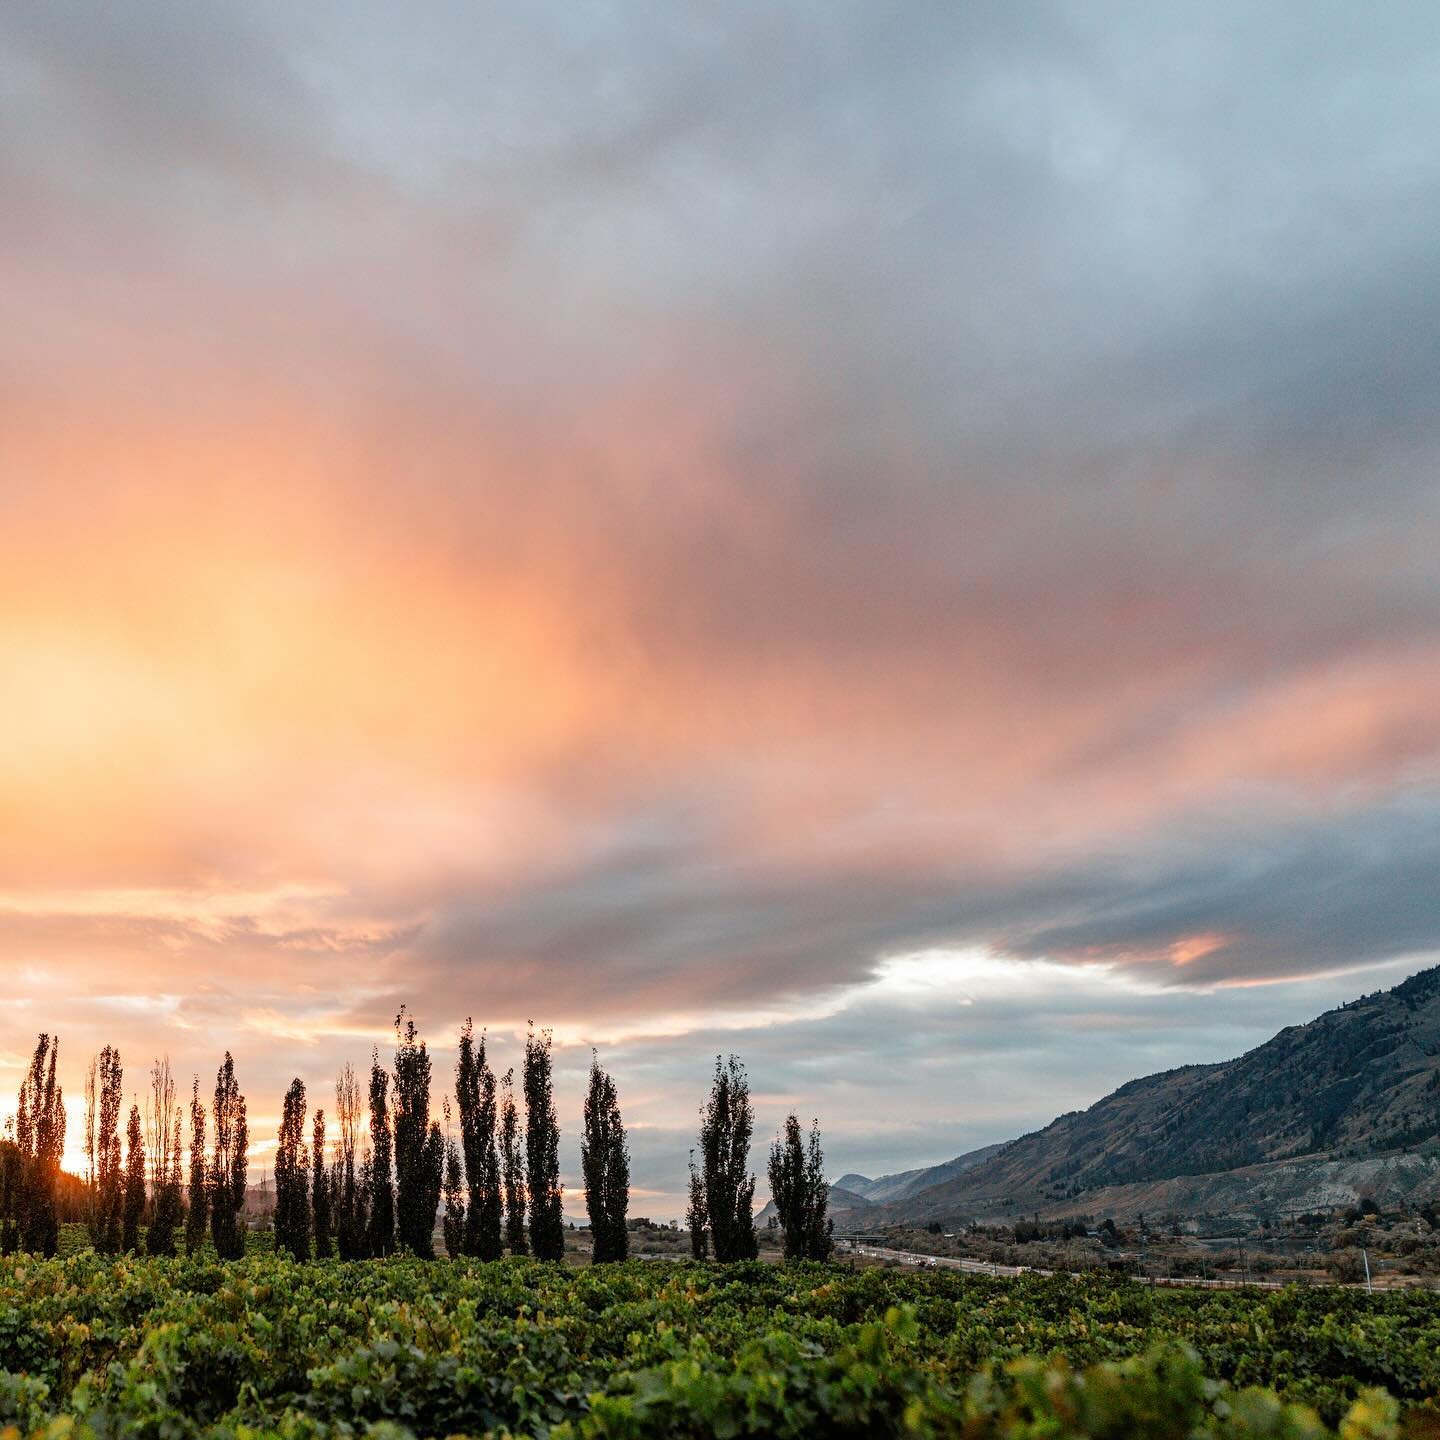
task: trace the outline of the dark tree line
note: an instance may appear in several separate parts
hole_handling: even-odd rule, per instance
[[[432,1063],[425,1043],[403,1008],[395,1021],[395,1052],[388,1070],[373,1051],[367,1092],[349,1064],[336,1077],[333,1146],[323,1108],[306,1131],[306,1086],[297,1076],[285,1095],[274,1166],[276,1248],[299,1258],[379,1259],[399,1251],[430,1258],[438,1216],[446,1254],[488,1260],[509,1254],[563,1260],[564,1226],[550,1032],[529,1027],[519,1087],[511,1070],[498,1079],[469,1019],[461,1028],[454,1086],[460,1142],[451,1138],[452,1104],[443,1100],[444,1129],[431,1112]],[[208,1236],[221,1259],[245,1254],[249,1130],[246,1104],[228,1051],[218,1071],[208,1114],[195,1077],[189,1109],[189,1183],[183,1165],[184,1116],[168,1060],[154,1061],[144,1110],[132,1099],[121,1144],[124,1071],[118,1050],[106,1045],[90,1064],[86,1086],[86,1218],[94,1246],[105,1254],[145,1248],[156,1255],[199,1251]],[[732,1056],[716,1060],[710,1093],[701,1111],[698,1151],[691,1151],[688,1222],[694,1255],[724,1261],[751,1259],[758,1253],[752,1213],[755,1179],[748,1166],[755,1119],[744,1067]],[[23,1083],[11,1138],[0,1142],[0,1251],[56,1252],[65,1115],[56,1073],[58,1041],[42,1034]],[[628,1252],[629,1153],[616,1085],[592,1053],[580,1150],[595,1263],[623,1260]],[[832,1246],[818,1127],[805,1138],[793,1113],[770,1152],[769,1179],[788,1258],[826,1258]]]
[[[10,1254],[18,1250],[54,1256],[58,1247],[60,1166],[66,1124],[62,1089],[57,1081],[58,1038],[41,1033],[21,1085],[12,1131],[0,1145],[0,1253]]]
[[[235,1084],[229,1055],[217,1079],[216,1110],[229,1128],[217,1141],[217,1158],[207,1167],[205,1156],[205,1114],[196,1080],[192,1101],[191,1192],[187,1206],[183,1177],[183,1118],[169,1061],[158,1058],[151,1067],[145,1105],[131,1099],[122,1140],[120,1122],[124,1104],[124,1070],[119,1050],[107,1045],[91,1062],[86,1075],[85,1178],[83,1185],[61,1169],[66,1124],[62,1090],[56,1079],[58,1040],[42,1034],[21,1087],[9,1138],[0,1143],[0,1251],[23,1250],[49,1255],[56,1253],[62,1194],[72,1194],[70,1215],[81,1211],[95,1248],[103,1253],[137,1252],[143,1246],[152,1255],[174,1255],[182,1231],[190,1252],[203,1240],[206,1215],[230,1215],[225,1254],[242,1254],[246,1140],[245,1103]]]

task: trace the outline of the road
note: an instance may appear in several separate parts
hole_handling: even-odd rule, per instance
[[[962,1258],[937,1256],[841,1241],[837,1244],[842,1252],[914,1265],[920,1268],[946,1268],[969,1273],[1012,1278],[1028,1273],[1040,1275],[1094,1273],[1067,1271],[1058,1272],[1037,1267],[1013,1266]],[[1283,1289],[1283,1283],[1271,1280],[1240,1281],[1186,1277],[1136,1277],[1143,1282],[1159,1286],[1216,1289],[1248,1288]]]

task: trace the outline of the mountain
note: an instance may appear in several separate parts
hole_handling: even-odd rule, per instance
[[[863,1225],[863,1215],[872,1208],[869,1201],[862,1196],[847,1188],[839,1181],[829,1186],[828,1199],[828,1213],[839,1229],[855,1229]],[[778,1222],[778,1215],[772,1198],[755,1217],[755,1226],[760,1229],[766,1229],[773,1218]]]
[[[936,1165],[887,1175],[872,1179],[853,1173],[841,1177],[833,1186],[872,1203],[891,1203],[905,1198],[919,1191],[955,1178],[987,1160],[1003,1148],[1002,1144],[992,1144]]]
[[[1038,1210],[1051,1214],[1141,1209],[1220,1212],[1265,1206],[1333,1205],[1380,1187],[1392,1195],[1440,1193],[1440,973],[1440,967],[1420,972],[1392,990],[1363,997],[1303,1025],[1289,1027],[1255,1049],[1229,1062],[1184,1067],[1130,1082],[1083,1111],[1072,1112],[933,1183],[910,1183],[884,1201],[862,1191],[871,1203],[855,1220],[866,1227],[894,1220],[954,1219]],[[962,1165],[963,1156],[922,1175]]]

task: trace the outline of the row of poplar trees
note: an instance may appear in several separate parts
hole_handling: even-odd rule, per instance
[[[526,1039],[519,1104],[516,1100],[513,1069],[498,1078],[487,1057],[486,1037],[467,1019],[460,1032],[453,1112],[448,1096],[442,1106],[445,1128],[431,1114],[432,1066],[425,1043],[403,1010],[396,1020],[394,1066],[387,1072],[373,1055],[368,1090],[368,1145],[360,1137],[362,1104],[358,1079],[347,1064],[336,1081],[337,1141],[327,1163],[327,1117],[317,1109],[306,1141],[306,1089],[297,1077],[285,1096],[275,1168],[275,1245],[293,1255],[358,1259],[405,1251],[424,1258],[434,1255],[434,1226],[443,1200],[442,1231],[446,1253],[494,1260],[507,1253],[557,1260],[564,1254],[563,1189],[559,1176],[559,1127],[553,1092],[550,1031],[530,1029]],[[622,1260],[627,1255],[628,1149],[614,1081],[592,1057],[581,1150],[595,1262]],[[458,1110],[459,1142],[448,1132]]]
[[[284,1099],[275,1168],[275,1245],[295,1256],[355,1260],[403,1251],[429,1258],[441,1200],[446,1253],[494,1260],[505,1253],[562,1259],[564,1231],[549,1031],[527,1033],[521,1082],[524,1116],[516,1102],[513,1070],[497,1078],[470,1020],[461,1028],[454,1084],[460,1143],[450,1137],[451,1101],[442,1102],[445,1131],[431,1114],[432,1061],[403,1007],[395,1022],[396,1047],[389,1071],[373,1053],[367,1097],[348,1063],[336,1078],[336,1140],[330,1150],[326,1112],[317,1109],[307,1135],[305,1085],[295,1078]],[[182,1166],[185,1122],[168,1059],[151,1065],[145,1111],[132,1101],[121,1144],[124,1072],[119,1051],[107,1045],[91,1063],[86,1078],[87,1219],[93,1243],[103,1254],[137,1250],[142,1242],[150,1254],[195,1253],[208,1235],[221,1259],[244,1254],[248,1135],[247,1107],[228,1051],[219,1069],[208,1114],[195,1078],[189,1108],[189,1181]],[[758,1247],[752,1216],[755,1178],[748,1170],[754,1114],[744,1067],[732,1056],[717,1060],[710,1094],[700,1113],[699,1164],[691,1151],[689,1221],[693,1254],[728,1261],[755,1258]],[[42,1034],[21,1088],[13,1138],[0,1143],[0,1249],[55,1253],[65,1117],[56,1071],[58,1040]],[[583,1113],[581,1157],[595,1262],[624,1260],[628,1250],[629,1154],[615,1084],[593,1055]],[[769,1180],[787,1258],[826,1259],[832,1244],[818,1127],[805,1138],[793,1113],[770,1151]],[[368,1099],[368,1134],[361,1138],[364,1099]]]
[[[151,1065],[143,1122],[139,1102],[129,1105],[123,1152],[119,1124],[123,1107],[124,1069],[119,1049],[106,1045],[90,1064],[86,1080],[87,1222],[94,1247],[105,1254],[139,1250],[145,1221],[144,1248],[153,1255],[175,1255],[182,1239],[189,1254],[203,1245],[207,1230],[221,1258],[234,1258],[244,1253],[248,1136],[246,1101],[236,1082],[233,1058],[228,1051],[217,1073],[213,1099],[213,1147],[207,1156],[207,1113],[195,1078],[189,1110],[190,1147],[188,1185],[183,1164],[184,1116],[168,1058]]]

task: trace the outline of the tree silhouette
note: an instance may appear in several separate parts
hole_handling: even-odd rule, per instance
[[[528,1253],[526,1233],[526,1204],[525,1159],[513,1089],[513,1070],[508,1070],[501,1082],[500,1143],[505,1201],[505,1227],[506,1243],[511,1255],[518,1256]]]
[[[462,1173],[460,1152],[453,1140],[447,1138],[445,1145],[444,1209],[443,1236],[447,1255],[452,1258],[465,1254],[466,1228],[465,1188]]]
[[[361,1092],[353,1067],[347,1062],[336,1076],[337,1145],[330,1186],[334,1198],[336,1247],[341,1260],[362,1259],[368,1252],[368,1190],[357,1170],[359,1159],[359,1130],[361,1111]]]
[[[798,1118],[792,1112],[785,1120],[782,1137],[773,1142],[768,1165],[769,1183],[780,1226],[784,1234],[784,1254],[787,1259],[828,1260],[833,1247],[832,1225],[827,1216],[828,1187],[823,1174],[823,1157],[820,1146],[818,1122],[812,1122],[808,1145],[803,1141]]]
[[[526,1041],[523,1084],[526,1106],[526,1172],[530,1215],[529,1228],[531,1251],[539,1260],[563,1260],[564,1251],[563,1198],[558,1169],[559,1128],[554,1104],[551,1071],[551,1031],[543,1030],[537,1034],[531,1026]]]
[[[706,1211],[716,1259],[722,1261],[753,1259],[759,1254],[753,1220],[753,1196],[755,1177],[749,1173],[748,1158],[753,1128],[753,1112],[744,1067],[733,1054],[724,1063],[717,1055],[710,1096],[701,1113],[700,1146],[702,1161]]]
[[[206,1111],[198,1096],[198,1075],[192,1081],[192,1099],[190,1107],[190,1124],[191,1132],[189,1166],[188,1204],[185,1228],[185,1247],[187,1255],[194,1255],[203,1245],[209,1219],[209,1200],[205,1157],[206,1135]]]
[[[246,1234],[243,1216],[248,1172],[248,1125],[245,1100],[235,1080],[233,1058],[228,1050],[218,1071],[213,1105],[214,1141],[209,1178],[209,1202],[212,1239],[220,1259],[240,1258],[245,1252]]]
[[[57,1081],[58,1037],[41,1033],[20,1089],[15,1123],[11,1218],[15,1239],[24,1250],[49,1256],[55,1255],[58,1245],[58,1189],[66,1123],[62,1090]]]
[[[496,1138],[497,1121],[496,1080],[487,1058],[484,1032],[475,1042],[472,1021],[468,1017],[461,1028],[456,1073],[456,1094],[468,1196],[463,1252],[486,1260],[499,1258],[503,1252],[502,1223],[503,1200],[501,1167]]]
[[[316,1111],[312,1131],[312,1193],[311,1202],[313,1221],[315,1255],[317,1259],[330,1259],[334,1250],[332,1234],[332,1197],[329,1173],[326,1162],[326,1116],[323,1108]]]
[[[121,1248],[128,1253],[139,1249],[139,1231],[144,1212],[146,1196],[146,1168],[141,1116],[139,1105],[132,1102],[126,1130],[127,1148],[123,1194],[122,1229]]]
[[[587,1207],[591,1225],[593,1263],[625,1260],[628,1250],[627,1212],[628,1208],[629,1156],[613,1078],[600,1068],[593,1052],[583,1116],[584,1123],[581,1152]]]
[[[708,1256],[708,1242],[705,1185],[703,1177],[695,1162],[695,1150],[690,1151],[689,1170],[688,1203],[686,1220],[691,1246],[692,1257],[697,1260],[705,1260]]]
[[[407,1017],[403,1006],[395,1021],[396,1045],[394,1064],[394,1140],[397,1183],[397,1224],[399,1243],[418,1257],[434,1258],[433,1232],[444,1177],[445,1147],[439,1124],[430,1120],[431,1064],[425,1042],[419,1039],[413,1017]]]
[[[106,1045],[92,1064],[87,1084],[87,1145],[94,1188],[91,1225],[92,1243],[100,1253],[115,1254],[120,1249],[122,1234],[123,1186],[119,1121],[122,1102],[123,1070],[119,1050]]]
[[[178,1232],[184,1213],[181,1173],[177,1158],[181,1148],[182,1112],[176,1102],[176,1087],[168,1056],[154,1060],[150,1072],[151,1086],[146,1102],[145,1125],[146,1153],[150,1176],[152,1202],[150,1223],[146,1237],[146,1251],[152,1255],[171,1255],[175,1253]]]
[[[293,1079],[284,1098],[274,1168],[275,1184],[274,1238],[276,1251],[287,1250],[294,1259],[302,1261],[309,1258],[310,1226],[308,1191],[308,1157],[303,1136],[307,1094],[303,1083],[298,1077]]]
[[[373,1054],[369,1093],[371,1149],[368,1171],[369,1212],[368,1249],[371,1255],[381,1257],[389,1255],[395,1250],[395,1200],[392,1179],[392,1161],[393,1143],[388,1101],[389,1075],[380,1067],[377,1050]]]

